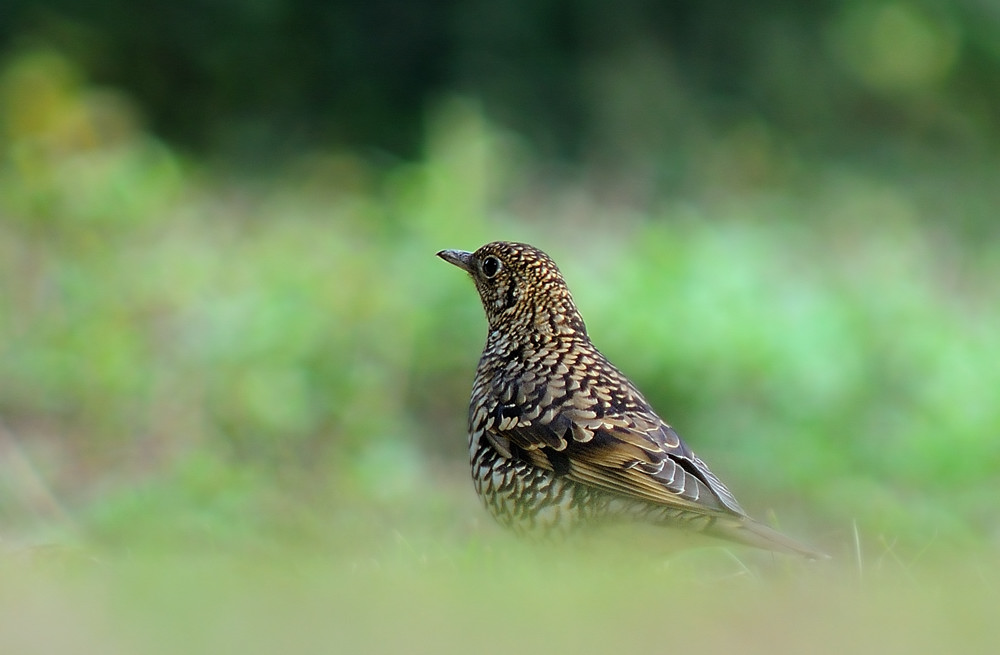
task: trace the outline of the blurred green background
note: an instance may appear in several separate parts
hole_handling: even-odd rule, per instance
[[[905,579],[924,562],[970,560],[994,571],[1000,549],[1000,9],[984,2],[930,0],[719,3],[595,2],[188,1],[6,0],[0,12],[0,545],[15,553],[44,544],[79,547],[98,560],[183,553],[312,554],[347,567],[446,567],[453,585],[502,540],[477,504],[467,475],[465,424],[468,393],[486,327],[472,283],[433,256],[441,248],[473,249],[494,238],[531,241],[560,262],[597,345],[627,373],[754,513],[829,551],[851,575],[891,564]]]

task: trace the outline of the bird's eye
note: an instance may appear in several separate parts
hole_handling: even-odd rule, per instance
[[[492,256],[487,256],[482,263],[482,270],[484,275],[488,278],[494,277],[501,268],[501,263],[499,259]]]

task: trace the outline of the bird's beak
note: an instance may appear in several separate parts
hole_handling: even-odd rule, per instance
[[[472,257],[473,253],[459,250],[442,250],[437,253],[437,256],[450,263],[462,269],[471,274],[472,272]]]

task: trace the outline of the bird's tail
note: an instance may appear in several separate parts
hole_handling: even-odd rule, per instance
[[[706,534],[735,541],[758,548],[788,554],[799,555],[811,560],[829,559],[829,555],[809,547],[755,520],[746,517],[732,520],[720,519],[716,520],[714,524],[705,530]]]

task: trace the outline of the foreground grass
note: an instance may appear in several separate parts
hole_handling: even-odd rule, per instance
[[[790,531],[832,553],[831,561],[811,562],[657,528],[614,527],[564,542],[535,544],[513,539],[486,519],[466,481],[439,475],[437,485],[376,503],[340,488],[297,490],[293,496],[230,478],[219,483],[229,491],[222,498],[186,497],[183,481],[89,509],[46,541],[38,535],[0,548],[0,651],[6,655],[43,652],[94,654],[305,653],[498,653],[588,652],[892,653],[990,652],[1000,634],[993,616],[1000,600],[1000,551],[988,542],[933,539],[917,546],[847,526],[830,526],[824,534]]]
[[[866,569],[844,560],[812,564],[714,547],[665,554],[606,545],[596,548],[529,546],[499,538],[411,543],[398,534],[365,557],[296,548],[259,555],[211,553],[106,555],[90,550],[10,553],[0,561],[0,651],[9,654],[44,652],[100,654],[333,652],[482,653],[586,652],[897,653],[990,652],[1000,634],[995,621],[1000,570],[981,553],[903,568],[881,561]]]

